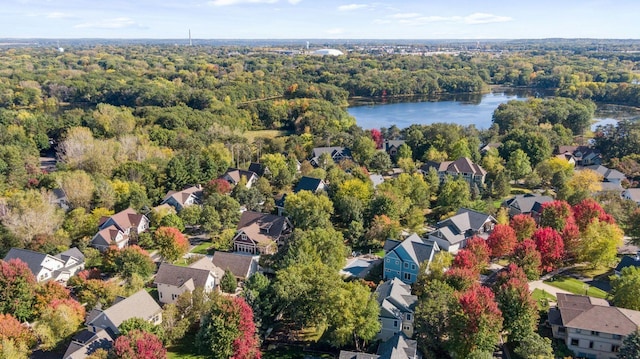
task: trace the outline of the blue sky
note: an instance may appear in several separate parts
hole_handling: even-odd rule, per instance
[[[392,1],[348,0],[107,0],[3,0],[0,9],[0,38],[179,38],[186,38],[190,28],[193,38],[214,39],[299,39],[320,38],[343,39],[470,39],[576,37],[605,38],[640,38],[640,0],[510,0],[396,0]]]

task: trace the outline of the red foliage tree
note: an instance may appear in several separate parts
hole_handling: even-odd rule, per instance
[[[565,226],[570,219],[573,218],[573,211],[570,205],[566,201],[556,200],[551,202],[547,202],[542,205],[542,211],[540,219],[540,227],[549,227],[558,232],[562,232]]]
[[[55,299],[51,301],[49,305],[51,308],[56,309],[61,306],[65,306],[71,309],[74,315],[79,318],[84,318],[86,313],[85,312],[85,307],[77,301],[73,299],[69,298],[62,299]]]
[[[11,259],[8,261],[0,261],[0,313],[10,313],[20,320],[24,320],[28,319],[34,314],[33,305],[35,294],[36,280],[34,276],[26,263],[18,259]]]
[[[42,313],[47,306],[55,300],[69,299],[69,290],[64,287],[59,282],[49,281],[44,283],[39,284],[36,288],[35,304],[35,308],[37,313]]]
[[[233,300],[239,314],[239,319],[238,328],[240,335],[234,340],[233,345],[235,353],[230,359],[261,359],[261,354],[259,348],[259,343],[257,339],[255,324],[253,320],[253,311],[243,298],[239,297],[235,297]]]
[[[467,268],[453,267],[445,272],[444,280],[450,286],[456,290],[461,291],[466,290],[476,283],[478,279],[478,274],[474,270]]]
[[[486,242],[491,251],[493,257],[500,257],[511,254],[517,243],[517,239],[516,232],[508,225],[501,224],[497,224],[489,236]]]
[[[474,254],[477,264],[478,268],[478,272],[485,268],[489,263],[489,257],[491,251],[487,244],[485,240],[479,237],[475,236],[468,240],[465,248],[469,251]]]
[[[377,129],[372,129],[370,132],[370,136],[372,140],[376,143],[376,149],[378,149],[382,148],[384,140],[382,135],[380,131]]]
[[[569,218],[561,234],[564,244],[565,252],[568,257],[574,257],[578,248],[580,240],[580,231],[573,218]]]
[[[615,223],[615,219],[611,215],[607,214],[597,201],[591,198],[588,198],[573,206],[573,210],[576,223],[580,231],[584,231],[588,225],[596,219],[602,222],[612,223],[611,224]]]
[[[156,230],[154,235],[159,248],[160,255],[168,261],[173,262],[181,257],[189,251],[189,243],[186,237],[181,232],[179,229],[172,227],[161,227]]]
[[[129,359],[163,359],[167,357],[166,352],[161,340],[156,335],[146,332],[138,330],[134,330],[125,335],[118,337],[115,342],[113,348],[113,353],[116,358]]]
[[[233,188],[229,182],[221,178],[217,178],[219,179],[214,179],[210,181],[204,186],[204,190],[205,194],[210,194],[214,193],[223,194],[227,194],[231,192]]]
[[[35,338],[33,334],[29,328],[21,323],[14,317],[10,314],[0,314],[0,341],[5,340],[12,340],[16,343],[24,343],[28,347],[34,344]]]
[[[518,242],[527,238],[531,238],[537,226],[535,220],[529,215],[520,214],[515,216],[511,219],[510,224],[511,228],[515,231]]]
[[[458,299],[461,311],[455,315],[452,321],[453,331],[452,346],[456,352],[460,357],[465,357],[471,352],[475,350],[480,350],[482,351],[491,350],[499,340],[499,335],[502,329],[502,313],[498,307],[493,292],[488,288],[476,284],[465,291],[460,293]]]
[[[560,233],[549,227],[539,228],[533,235],[532,238],[535,242],[537,250],[541,253],[542,269],[544,271],[550,271],[555,268],[564,255],[564,243]]]
[[[521,268],[526,275],[528,280],[535,280],[539,279],[542,264],[541,255],[537,249],[534,241],[530,239],[525,239],[516,246],[512,255],[513,262]]]

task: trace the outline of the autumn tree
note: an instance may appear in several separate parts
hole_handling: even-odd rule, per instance
[[[509,225],[503,224],[497,224],[492,231],[486,241],[487,244],[491,250],[491,255],[495,258],[505,256],[511,254],[517,243],[517,238],[516,233]]]
[[[489,263],[489,258],[490,250],[485,240],[479,237],[475,236],[467,241],[466,247],[458,252],[453,262],[453,267],[456,268],[471,269],[477,276]]]
[[[518,342],[535,331],[538,319],[538,314],[537,305],[530,293],[526,275],[523,270],[514,264],[510,264],[506,269],[498,274],[494,290],[498,304],[503,316],[504,322],[504,330],[506,331],[511,342]]]
[[[150,333],[155,335],[159,338],[162,339],[164,335],[162,326],[152,324],[152,323],[142,318],[134,317],[135,318],[130,318],[122,322],[118,327],[118,332],[122,335],[126,335],[133,331],[138,330]]]
[[[537,250],[540,252],[542,264],[542,269],[549,272],[555,268],[564,255],[564,243],[559,233],[553,229],[548,227],[537,229],[532,238],[536,245]]]
[[[540,252],[536,249],[536,243],[530,239],[525,239],[516,246],[511,258],[514,263],[524,271],[528,280],[530,281],[539,279],[541,273],[542,259]]]
[[[622,270],[620,277],[615,278],[612,282],[612,292],[611,290],[612,301],[615,306],[635,310],[640,310],[640,268],[634,267],[627,267]]]
[[[493,292],[489,288],[476,285],[457,295],[460,308],[453,316],[451,320],[451,324],[452,329],[450,333],[449,347],[451,351],[455,353],[457,357],[464,358],[470,353],[475,350],[488,351],[493,351],[499,340],[503,322],[502,314],[495,300]]]
[[[573,220],[573,212],[570,205],[566,202],[557,200],[555,201],[543,203],[539,226],[542,227],[550,227],[559,233],[563,231],[568,221]]]
[[[38,315],[44,312],[49,305],[55,300],[59,300],[68,299],[70,295],[69,290],[59,283],[55,281],[48,281],[43,283],[39,283],[35,289],[36,294],[35,297],[34,309]]]
[[[35,331],[39,339],[41,346],[44,350],[50,350],[56,347],[60,343],[64,341],[77,332],[80,327],[84,322],[85,316],[85,308],[78,302],[72,299],[59,299],[51,302],[41,314],[35,327]]]
[[[30,328],[23,324],[10,314],[0,314],[0,358],[15,358],[17,359],[28,358],[30,353],[30,348],[36,343],[36,339]]]
[[[589,223],[583,231],[582,237],[577,252],[579,261],[589,262],[593,267],[602,266],[608,266],[617,263],[618,247],[623,246],[623,241],[624,233],[616,224],[603,221],[597,219]]]
[[[514,231],[515,231],[518,242],[531,237],[535,231],[537,225],[535,221],[530,215],[519,214],[512,217],[509,224]]]
[[[5,227],[20,241],[23,247],[28,247],[33,238],[38,234],[52,235],[62,224],[64,215],[60,208],[55,205],[52,201],[50,193],[45,191],[28,190],[21,192],[17,192],[10,196],[4,203],[0,200],[0,206],[3,210],[0,213],[0,220]]]
[[[152,274],[155,269],[155,265],[148,252],[136,245],[132,245],[122,249],[110,248],[105,255],[106,257],[110,253],[114,253],[113,270],[124,278],[131,278],[134,274],[146,279]]]
[[[124,335],[119,336],[115,341],[113,345],[112,351],[114,358],[131,359],[166,359],[167,355],[166,350],[161,340],[156,335],[140,330],[134,330]]]
[[[36,280],[26,263],[18,259],[11,259],[8,261],[0,261],[0,313],[10,313],[19,320],[28,320],[33,316],[34,312],[33,306],[35,297]]]
[[[602,222],[615,223],[615,220],[609,215],[603,209],[598,202],[591,198],[588,198],[584,200],[573,206],[573,210],[576,223],[578,226],[581,232],[585,231],[588,225],[595,220],[598,220]]]
[[[330,218],[333,212],[333,205],[330,199],[324,195],[316,195],[309,191],[301,191],[295,194],[291,194],[287,196],[285,204],[285,210],[295,228],[303,229],[320,228],[327,228],[331,226]]]
[[[445,272],[443,279],[448,285],[457,291],[464,291],[472,287],[478,280],[478,275],[473,269],[458,267],[453,267]]]
[[[80,171],[63,172],[59,173],[57,181],[59,186],[64,192],[71,207],[76,208],[82,207],[83,208],[89,209],[95,192],[95,186],[90,176],[86,172],[79,170]]]
[[[172,227],[159,227],[154,234],[155,240],[159,248],[160,255],[166,260],[170,262],[174,262],[180,258],[189,251],[189,242],[179,229]]]

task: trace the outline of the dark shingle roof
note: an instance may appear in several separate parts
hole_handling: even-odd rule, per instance
[[[18,259],[26,263],[29,268],[34,275],[36,275],[41,271],[43,262],[47,257],[49,255],[25,249],[11,248],[10,250],[4,258],[4,261],[8,261],[11,259]]]
[[[303,190],[314,192],[318,191],[321,186],[322,183],[323,185],[323,180],[321,179],[311,177],[303,176],[298,183],[294,189],[294,193],[297,193]]]
[[[412,359],[416,357],[417,347],[417,342],[414,340],[410,340],[401,332],[395,334],[392,338],[387,341],[380,344],[377,353],[380,357],[380,359]]]
[[[512,206],[519,209],[520,213],[529,213],[533,210],[539,211],[541,209],[540,205],[544,203],[554,201],[550,196],[546,196],[534,194],[524,194],[522,195],[517,195],[505,201],[504,204],[507,206]]]
[[[188,288],[192,290],[197,287],[204,287],[211,273],[209,270],[187,267],[182,267],[173,265],[166,263],[162,263],[155,277],[154,284],[162,284],[171,285],[176,287],[180,287],[190,280],[193,280],[193,288]]]
[[[359,352],[345,351],[344,351],[345,350],[341,351],[340,352],[338,359],[379,359],[380,357],[379,355]]]
[[[233,253],[216,251],[213,256],[212,261],[214,265],[224,270],[228,269],[237,277],[242,278],[246,278],[250,270],[254,264],[254,257],[250,255]]]
[[[113,340],[107,331],[103,329],[99,330],[95,333],[85,329],[73,337],[71,342],[62,358],[65,359],[78,359],[85,358],[99,349],[109,350],[112,346]]]

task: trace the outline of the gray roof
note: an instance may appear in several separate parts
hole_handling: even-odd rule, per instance
[[[224,270],[229,269],[236,277],[243,278],[247,278],[250,274],[251,269],[254,265],[255,257],[250,255],[216,251],[213,256],[212,261],[214,265]]]
[[[25,249],[11,248],[10,250],[4,258],[4,261],[8,261],[11,259],[18,259],[26,263],[29,268],[34,275],[37,275],[41,270],[43,261],[48,257],[55,258],[47,254],[37,252]],[[58,261],[64,261],[60,258],[56,258]]]
[[[627,178],[623,173],[619,171],[614,169],[610,169],[604,166],[600,165],[592,165],[590,166],[581,167],[580,169],[589,169],[594,171],[598,173],[604,177],[604,181],[621,180]],[[579,170],[578,168],[575,170]]]
[[[108,317],[111,322],[117,327],[126,320],[132,318],[141,318],[145,320],[149,320],[154,316],[159,313],[162,309],[146,290],[143,289],[126,298],[118,298],[112,306],[101,312]]]
[[[425,172],[428,172],[431,167],[435,167],[438,172],[449,172],[457,174],[467,173],[472,174],[475,176],[484,176],[487,172],[483,168],[466,157],[462,157],[454,161],[436,162],[429,161],[424,165],[420,168]]]
[[[369,175],[369,178],[373,184],[374,189],[375,188],[379,185],[383,183],[384,183],[384,178],[382,175],[378,174],[373,174]]]
[[[417,351],[417,341],[409,339],[401,332],[395,334],[392,338],[387,341],[380,344],[377,353],[380,359],[412,359],[420,357]]]
[[[379,285],[375,292],[377,296],[377,300],[380,306],[380,317],[394,318],[399,318],[402,313],[413,313],[413,312],[418,300],[417,296],[411,294],[411,286],[402,282],[399,278],[394,278]]]
[[[528,193],[530,194],[517,195],[505,201],[504,204],[505,206],[517,208],[519,212],[525,214],[530,213],[534,210],[538,211],[540,209],[540,205],[544,203],[553,201],[552,197]]]
[[[442,237],[450,243],[455,244],[460,242],[467,238],[469,232],[478,232],[487,221],[498,222],[491,215],[472,210],[470,209],[462,208],[458,210],[457,214],[436,224],[436,231],[442,232]]]
[[[343,351],[340,351],[338,359],[379,359],[380,357],[379,355],[366,353],[358,352],[347,351],[341,350]]]
[[[83,359],[90,355],[99,349],[109,350],[113,344],[113,339],[106,330],[101,329],[94,333],[86,329],[74,336],[65,353],[62,359]]]
[[[297,184],[293,191],[295,194],[303,190],[311,191],[312,192],[316,192],[320,189],[321,185],[324,185],[324,181],[321,179],[305,176],[303,176]]]
[[[609,306],[608,302],[604,300],[591,297],[569,294],[557,293],[557,307],[560,312],[562,325],[567,327],[625,336],[637,330],[640,323],[640,311],[636,311],[632,310]]]
[[[624,193],[625,195],[635,202],[640,202],[640,188],[629,188],[624,191]]]
[[[73,247],[63,252],[56,255],[55,256],[55,257],[63,260],[66,262],[68,261],[70,257],[77,259],[80,263],[85,261],[85,257],[83,253],[77,248]]]
[[[193,290],[197,287],[205,287],[208,279],[212,272],[208,270],[188,267],[177,266],[166,263],[162,263],[155,277],[154,284],[162,284],[171,285],[177,287],[181,287],[186,284],[189,290]]]
[[[434,241],[424,240],[414,233],[396,246],[392,247],[389,251],[392,251],[398,248],[402,247],[416,264],[421,264],[422,262],[430,260],[435,253],[439,249],[437,245]],[[397,243],[397,241],[390,240],[393,245],[393,242]],[[384,247],[387,248],[386,242]]]

